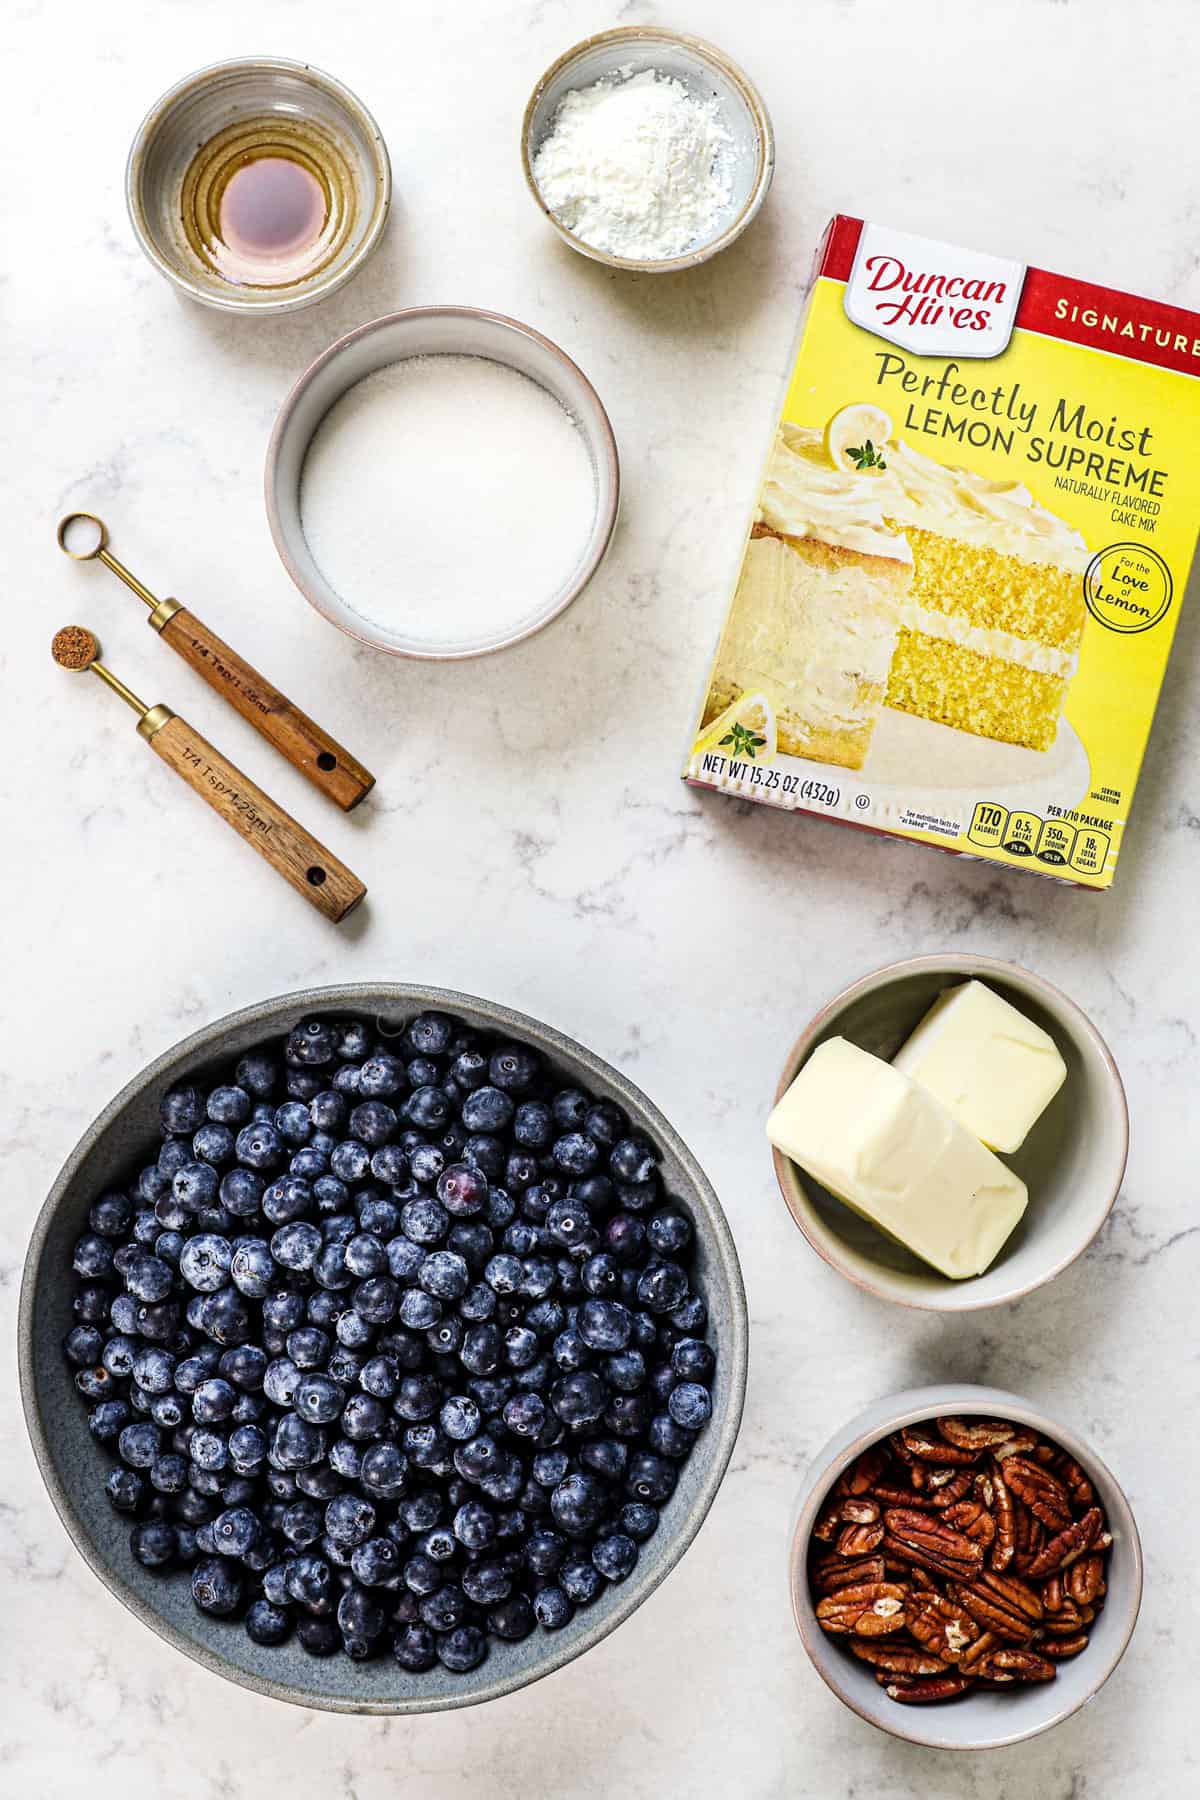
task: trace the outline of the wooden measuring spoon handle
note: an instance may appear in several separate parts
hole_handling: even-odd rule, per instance
[[[342,746],[186,608],[167,610],[173,603],[165,602],[160,609],[168,615],[158,630],[165,641],[322,792],[347,812],[357,805],[374,785],[375,777]]]
[[[158,755],[196,791],[221,817],[326,918],[339,923],[362,899],[367,891],[358,877],[179,716],[157,706],[146,714],[138,728]]]

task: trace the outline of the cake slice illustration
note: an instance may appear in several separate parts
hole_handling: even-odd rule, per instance
[[[703,720],[707,724],[749,689],[766,689],[775,700],[779,750],[789,754],[861,769],[884,705],[981,736],[1042,751],[1053,745],[1086,618],[1082,581],[1089,554],[1081,535],[1034,500],[1027,488],[936,462],[895,437],[881,409],[866,404],[843,408],[822,432],[784,420],[771,456],[737,590],[718,652]]]

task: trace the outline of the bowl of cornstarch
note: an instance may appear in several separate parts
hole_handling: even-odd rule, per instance
[[[653,27],[634,26],[610,30],[586,39],[557,59],[537,83],[526,110],[522,130],[522,160],[530,193],[561,238],[577,252],[615,268],[657,273],[682,270],[707,260],[732,243],[756,216],[770,186],[774,163],[774,133],[763,99],[745,74],[718,49],[698,38]]]
[[[515,644],[547,624],[579,595],[603,559],[616,524],[620,465],[609,418],[589,380],[562,350],[530,326],[475,308],[429,307],[390,314],[347,334],[314,361],[288,394],[271,435],[266,467],[266,504],[274,545],[296,586],[322,615],[354,638],[395,655],[431,659],[467,658]]]

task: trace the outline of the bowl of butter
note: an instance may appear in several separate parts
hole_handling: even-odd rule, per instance
[[[928,1310],[965,1311],[1008,1303],[1051,1280],[1080,1255],[1099,1231],[1120,1190],[1128,1152],[1128,1111],[1119,1069],[1102,1037],[1076,1004],[1049,982],[1020,966],[984,957],[946,955],[906,959],[865,976],[830,1001],[803,1032],[786,1061],[767,1128],[780,1189],[796,1223],[819,1255],[856,1284],[888,1300]]]

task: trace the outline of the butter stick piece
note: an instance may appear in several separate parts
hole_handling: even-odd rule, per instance
[[[1066,1078],[1066,1065],[1052,1037],[983,982],[973,980],[942,993],[895,1058],[892,1065],[932,1093],[958,1121],[994,1151],[1015,1152]]]
[[[769,1141],[842,1201],[947,1276],[960,1280],[988,1269],[1026,1208],[1026,1185],[921,1086],[890,1064],[837,1037],[818,1046],[772,1112],[766,1128]]]

